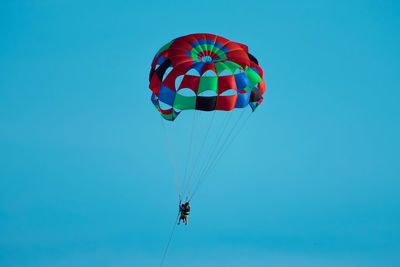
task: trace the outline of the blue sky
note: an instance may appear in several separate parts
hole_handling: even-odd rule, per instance
[[[149,99],[148,76],[150,63],[159,47],[175,37],[196,32],[210,32],[248,45],[264,70],[267,89],[264,102],[193,201],[189,227],[178,227],[164,266],[400,266],[400,182],[399,145],[400,127],[399,89],[400,5],[395,1],[228,1],[223,2],[175,1],[115,1],[111,2],[47,1],[2,1],[0,7],[0,266],[158,266],[176,213],[176,193],[159,117]]]

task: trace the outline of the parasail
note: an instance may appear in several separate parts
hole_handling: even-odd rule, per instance
[[[152,62],[149,79],[149,87],[152,92],[151,100],[156,109],[160,112],[171,163],[174,171],[174,176],[180,199],[191,200],[204,180],[208,177],[229,146],[244,126],[247,119],[243,119],[243,114],[251,114],[261,103],[266,89],[262,70],[257,60],[248,50],[247,46],[213,34],[201,33],[179,37],[162,46],[156,54]]]

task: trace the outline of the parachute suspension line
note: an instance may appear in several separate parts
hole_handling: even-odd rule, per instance
[[[245,127],[249,119],[253,113],[252,111],[248,116],[244,119],[239,128],[228,142],[226,142],[223,150],[222,151],[213,163],[213,164],[212,168],[209,168],[207,172],[204,175],[204,179],[200,180],[197,186],[193,192],[191,197],[190,202],[191,200],[197,192],[201,185],[204,181],[211,173],[211,172],[222,157],[233,142],[239,135]],[[231,132],[232,134],[236,128],[239,124],[237,122],[239,122],[243,116],[245,112],[243,111],[239,118],[236,122]],[[226,138],[229,139],[229,138],[230,137]]]
[[[195,110],[194,122],[194,126],[192,129],[191,143],[190,160],[186,167],[187,167],[188,172],[186,176],[186,196],[185,201],[187,201],[189,197],[189,195],[192,179],[192,175],[193,171],[196,167],[196,163],[197,157],[196,159],[197,152],[199,149],[198,144],[197,146],[195,145],[199,143],[192,140],[198,140],[201,135],[200,129],[197,128],[202,126],[201,125],[201,116],[202,112],[196,112]]]
[[[242,132],[254,111],[252,111],[243,121],[243,122],[240,127],[235,133],[233,137],[230,139],[228,144],[227,144],[217,160],[216,159],[217,163],[222,157],[225,153],[226,151],[237,137]]]
[[[195,189],[194,188],[193,194],[196,192],[203,182],[206,179],[210,169],[214,168],[216,164],[215,163],[216,160],[222,148],[224,147],[228,140],[228,137],[223,139],[221,138],[226,135],[225,134],[225,130],[228,130],[228,136],[230,135],[233,129],[237,124],[240,120],[240,116],[235,120],[234,120],[232,128],[229,124],[229,122],[232,117],[232,115],[228,118],[227,122],[224,126],[224,127],[223,131],[219,137],[218,142],[216,143],[214,151],[207,163],[209,163],[202,170],[199,177],[198,182]],[[228,113],[233,114],[233,111]]]
[[[179,188],[180,188],[179,200],[181,201],[182,191],[181,185],[180,182],[182,178],[181,172],[177,161],[178,158],[177,147],[176,123],[174,120],[171,125],[171,130],[172,138],[171,136],[172,150],[172,154],[175,164],[177,174],[178,180],[177,178]]]
[[[169,247],[170,244],[175,231],[176,226],[178,221],[179,215],[180,215],[178,211],[178,215],[174,222],[174,224],[169,237],[166,248],[165,249],[161,260],[160,267],[162,267],[164,263]]]
[[[177,166],[175,165],[174,156],[171,150],[170,144],[169,140],[168,135],[165,124],[164,120],[160,115],[161,122],[163,129],[165,140],[166,144],[167,144],[169,159],[173,170],[173,174],[176,186],[178,192],[179,200],[181,200],[181,195],[182,197],[179,181],[179,174],[177,174]],[[173,136],[171,139],[171,143],[174,138]]]
[[[188,166],[190,162],[193,142],[194,129],[196,116],[196,110],[194,110],[192,123],[192,127],[190,137],[189,149],[186,161],[185,171],[183,181],[183,193],[185,196],[185,193],[187,189],[187,178]]]
[[[201,156],[203,151],[208,137],[210,132],[210,130],[213,124],[216,112],[214,109],[211,121],[208,126],[206,132],[204,136],[203,141],[200,147],[195,160],[194,163],[199,162],[199,160]],[[192,171],[189,177],[189,180],[190,182],[192,178],[193,177],[197,177],[193,175],[198,168],[195,168],[201,165],[196,165],[194,164]],[[189,181],[189,185],[188,191],[187,194],[186,199],[188,198],[191,190],[191,184]]]
[[[213,150],[206,162],[207,163],[202,170],[199,175],[199,181],[201,180],[204,175],[205,170],[207,170],[213,162],[217,153],[219,148],[226,140],[224,137],[225,136],[227,131],[229,131],[229,126],[234,113],[232,112],[227,112],[227,115],[225,121],[224,119],[225,124],[222,125],[222,130],[216,137],[216,142],[213,146]]]
[[[192,170],[195,165],[195,160],[194,156],[196,155],[196,150],[197,146],[195,145],[199,142],[196,142],[198,133],[197,129],[199,125],[200,116],[202,112],[195,109],[194,114],[194,124],[192,129],[191,138],[191,142],[190,146],[191,148],[189,156],[189,161],[187,166],[186,183],[185,191],[186,195],[185,200],[186,202],[188,199],[188,188],[190,188],[191,179],[189,178]]]
[[[243,110],[240,115],[233,125],[229,132],[228,136],[225,138],[225,142],[221,145],[219,150],[214,159],[212,163],[213,164],[212,167],[214,167],[218,161],[218,160],[220,157],[222,151],[224,151],[227,146],[227,145],[229,142],[233,132],[235,132],[236,129],[239,124],[239,122],[242,122],[242,118],[245,112]],[[206,171],[205,176],[209,172],[211,168],[212,169],[211,167]]]
[[[208,149],[209,147],[208,153],[204,153],[209,155],[203,155],[206,157],[201,161],[202,163],[199,168],[199,172],[197,173],[201,173],[204,168],[209,164],[209,160],[211,159],[214,152],[215,151],[218,144],[218,137],[222,136],[225,128],[223,126],[219,132],[221,134],[216,134],[216,132],[214,132],[214,134],[210,140],[211,143],[207,145],[206,145]],[[227,113],[223,122],[225,122],[225,125],[230,114],[228,113]],[[196,173],[196,179],[195,179],[198,183],[198,176]],[[210,127],[211,127],[215,124],[211,124]],[[214,145],[213,143],[214,141]]]
[[[229,112],[229,116],[227,120],[226,119],[226,123],[223,127],[223,130],[219,137],[219,138],[215,146],[212,156],[208,162],[209,163],[206,167],[202,172],[201,175],[203,176],[205,171],[212,165],[215,160],[216,156],[217,156],[219,151],[223,145],[224,145],[227,140],[227,138],[224,138],[226,134],[226,132],[230,133],[229,128],[230,130],[230,123],[231,119],[233,116],[233,112]]]
[[[209,167],[212,163],[213,159],[214,158],[222,138],[224,135],[227,128],[232,117],[232,112],[227,112],[225,118],[222,123],[222,127],[221,131],[219,131],[218,135],[217,133],[213,139],[215,140],[211,147],[210,146],[210,151],[208,155],[204,161],[196,177],[197,182],[196,189],[199,185],[199,184],[203,177],[205,170],[209,168]]]
[[[240,115],[239,119],[236,122],[229,135],[226,139],[227,140],[221,148],[217,155],[217,156],[213,162],[213,166],[209,168],[205,174],[205,177],[207,177],[211,172],[219,161],[229,146],[236,137],[240,131],[241,130],[243,129],[245,124],[249,117],[246,118],[246,120],[242,120],[242,118],[245,113],[244,110]],[[237,132],[236,130],[237,126],[239,125],[238,121],[242,121],[241,126]],[[234,132],[236,133],[231,139],[231,137]],[[252,114],[251,112],[249,116]]]

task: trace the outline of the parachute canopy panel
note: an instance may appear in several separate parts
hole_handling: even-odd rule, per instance
[[[177,117],[182,110],[200,110],[204,111],[221,110],[229,111],[238,108],[243,108],[249,105],[254,110],[261,104],[265,90],[265,83],[263,77],[263,72],[254,56],[248,53],[248,47],[244,45],[213,34],[191,34],[177,38],[163,46],[157,53],[153,60],[149,77],[150,83],[149,87],[153,93],[151,99],[153,103],[164,119],[172,121]]]

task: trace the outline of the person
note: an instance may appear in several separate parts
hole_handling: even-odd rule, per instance
[[[183,204],[182,205],[180,201],[179,208],[180,216],[179,220],[178,225],[180,224],[181,220],[187,225],[187,218],[190,213],[190,206],[189,202],[187,202]]]

